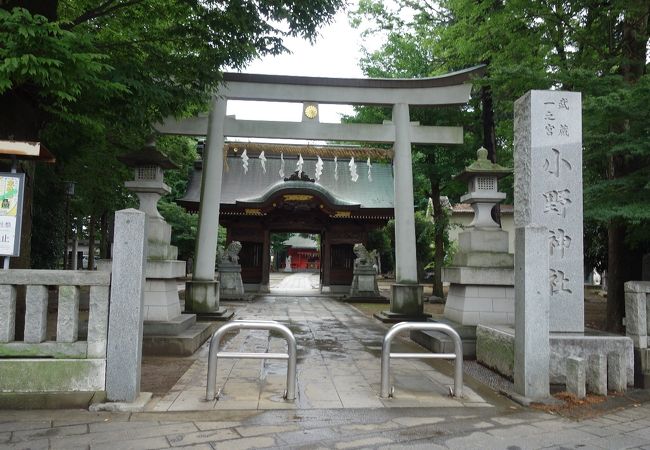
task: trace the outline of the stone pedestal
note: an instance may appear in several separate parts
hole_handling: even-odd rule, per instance
[[[219,289],[219,281],[214,281],[193,280],[186,282],[185,301],[185,311],[195,313],[199,320],[228,320],[233,317],[233,312],[219,307],[219,300],[220,296]]]
[[[549,365],[549,380],[551,384],[566,384],[566,358],[571,357],[577,357],[588,359],[593,355],[606,355],[611,352],[624,355],[627,385],[631,387],[634,383],[635,370],[634,349],[632,341],[629,337],[611,334],[594,330],[587,330],[582,333],[549,333],[550,354]],[[513,327],[498,325],[479,325],[476,330],[477,342],[477,361],[509,378],[514,378],[515,354],[515,331]]]
[[[406,284],[396,283],[392,285],[392,295],[390,303],[390,311],[383,311],[374,314],[374,317],[385,323],[393,323],[405,321],[425,321],[431,316],[423,312],[423,286],[416,284]]]
[[[219,267],[220,287],[220,297],[226,299],[239,299],[244,297],[244,288],[241,276],[241,267],[239,264],[227,263],[222,262]]]
[[[475,326],[479,323],[488,324],[514,324],[514,256],[508,252],[508,232],[498,229],[472,229],[459,234],[459,251],[454,259],[452,267],[443,269],[443,280],[450,283],[444,314],[445,318],[464,326]]]
[[[349,295],[349,299],[353,300],[356,299],[383,299],[379,292],[376,269],[371,266],[369,267],[355,267],[353,274],[353,279],[350,288]]]

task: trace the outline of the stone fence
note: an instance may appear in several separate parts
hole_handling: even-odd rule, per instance
[[[624,284],[625,292],[625,297],[626,335],[632,338],[635,348],[644,349],[648,348],[648,296],[650,296],[650,282],[646,281],[629,281]]]
[[[104,391],[105,385],[110,273],[82,271],[16,270],[0,271],[0,392],[23,393],[74,392],[91,392]],[[88,299],[88,317],[80,308],[80,298]],[[48,309],[50,318],[50,325],[48,330]],[[52,321],[56,316],[56,330]]]

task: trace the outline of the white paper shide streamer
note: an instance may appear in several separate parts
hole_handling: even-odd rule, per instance
[[[283,157],[283,153],[281,153],[281,163],[279,172],[279,176],[282,178],[284,178],[285,174],[285,162]]]
[[[245,174],[247,173],[248,169],[248,164],[249,158],[247,155],[247,151],[245,148],[244,150],[240,157],[242,160],[243,169]]]
[[[303,161],[302,155],[299,155],[299,159],[298,159],[296,167],[298,175],[299,180],[303,171],[304,159]]]
[[[335,155],[334,160],[334,178],[337,182],[338,180],[338,171],[337,158]]]
[[[264,151],[262,151],[258,157],[261,163],[261,167],[262,167],[264,173],[266,173],[266,159]]]
[[[368,172],[368,181],[371,182],[372,182],[372,175],[371,166],[372,168],[371,162],[369,156],[367,160]]]
[[[353,157],[352,157],[348,165],[349,165],[350,174],[352,182],[356,182],[358,180],[357,167]]]
[[[317,182],[320,178],[322,174],[323,168],[323,162],[320,156],[318,156],[317,162],[315,168],[315,178]]]

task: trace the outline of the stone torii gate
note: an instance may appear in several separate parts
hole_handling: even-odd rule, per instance
[[[463,140],[463,127],[420,126],[417,122],[410,122],[409,105],[426,106],[444,106],[465,104],[469,99],[472,77],[483,73],[483,65],[437,77],[417,79],[350,79],[225,73],[223,86],[213,97],[209,115],[178,120],[169,118],[156,128],[163,134],[207,136],[201,191],[199,223],[193,279],[187,283],[185,301],[187,311],[216,319],[224,317],[225,311],[219,307],[219,289],[214,274],[223,166],[223,150],[225,137],[266,138],[351,141],[392,143],[394,147],[394,191],[396,266],[396,282],[393,286],[390,310],[383,313],[386,319],[393,321],[422,317],[422,289],[417,279],[411,144],[461,144]],[[227,100],[294,102],[303,104],[303,121],[299,122],[240,120],[226,114]],[[379,105],[392,107],[392,121],[386,121],[382,124],[339,124],[319,123],[318,116],[318,104]]]

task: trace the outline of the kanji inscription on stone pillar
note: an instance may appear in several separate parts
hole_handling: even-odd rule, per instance
[[[582,133],[581,94],[576,92],[554,91],[530,91],[515,102],[515,226],[538,225],[548,228],[549,269],[547,274],[550,303],[550,332],[584,332],[583,251]],[[527,270],[536,270],[533,260]]]

